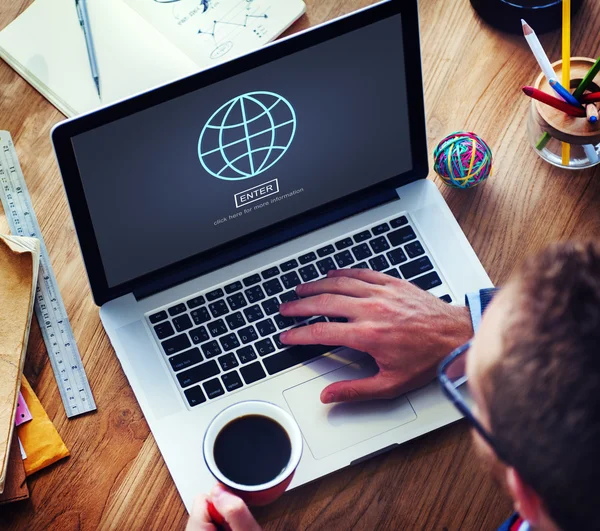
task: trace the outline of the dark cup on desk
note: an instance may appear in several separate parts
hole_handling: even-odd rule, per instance
[[[204,458],[208,468],[215,478],[248,504],[256,506],[269,504],[281,496],[291,482],[302,455],[303,441],[300,429],[291,415],[278,406],[268,402],[258,401],[245,401],[230,406],[217,415],[207,429],[203,444]]]

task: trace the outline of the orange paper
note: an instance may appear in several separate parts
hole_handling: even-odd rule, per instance
[[[27,477],[61,459],[70,455],[68,450],[63,441],[25,377],[23,375],[21,391],[33,418],[32,420],[21,425],[16,428],[27,458],[23,461]]]

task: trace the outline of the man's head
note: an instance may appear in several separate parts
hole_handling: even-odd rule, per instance
[[[600,529],[600,511],[597,505],[600,498],[600,244],[556,244],[525,263],[489,307],[467,358],[469,385],[476,405],[474,414],[492,435],[508,466],[499,463],[490,447],[480,437],[474,436],[478,451],[492,464],[495,474],[506,485],[518,510],[537,528],[547,530],[558,528],[563,530]]]

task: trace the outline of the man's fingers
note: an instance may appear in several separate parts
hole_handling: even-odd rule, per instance
[[[358,299],[342,295],[330,294],[326,293],[282,304],[279,309],[281,314],[285,316],[318,316],[322,315],[334,317],[339,317],[354,318],[359,312],[357,305]]]
[[[393,277],[370,269],[365,269],[357,268],[355,269],[344,269],[330,270],[328,273],[328,278],[334,278],[343,277],[356,279],[367,283],[384,286],[395,280]]]
[[[194,501],[188,522],[186,527],[186,531],[216,531],[216,528],[212,522],[208,512],[208,498],[204,495],[198,495]]]
[[[261,531],[261,528],[255,520],[247,506],[240,498],[232,494],[220,485],[216,485],[211,492],[211,500],[216,510],[220,513],[231,528],[232,531]]]
[[[359,333],[355,330],[355,325],[343,323],[336,323],[320,322],[314,324],[292,329],[281,334],[280,339],[284,344],[293,345],[313,345],[344,346],[360,350],[356,340]]]
[[[374,399],[386,399],[393,398],[399,394],[396,390],[397,383],[387,379],[380,373],[371,377],[361,379],[340,381],[329,385],[321,392],[320,398],[323,403],[353,402]]]
[[[298,285],[295,290],[300,297],[308,297],[326,293],[342,295],[353,297],[367,297],[378,293],[382,289],[373,284],[349,277],[345,276],[339,276],[335,277],[331,277],[304,284]]]

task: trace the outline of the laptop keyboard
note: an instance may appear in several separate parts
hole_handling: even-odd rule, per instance
[[[340,322],[346,319],[317,316],[292,318],[279,315],[279,304],[298,299],[294,288],[299,284],[323,278],[329,270],[341,268],[370,268],[400,279],[406,279],[422,289],[430,290],[443,283],[407,216],[403,215],[391,218],[345,236],[333,242],[274,264],[240,279],[192,296],[187,299],[149,313],[147,318],[156,339],[189,406],[194,407],[309,361],[335,348],[324,346],[286,346],[279,339],[280,333],[291,328],[326,321]],[[441,299],[452,303],[450,295],[444,295]]]

